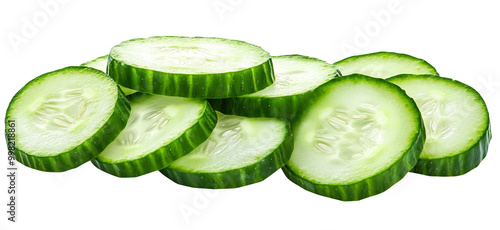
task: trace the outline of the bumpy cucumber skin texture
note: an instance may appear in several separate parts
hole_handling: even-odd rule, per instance
[[[217,117],[215,112],[207,101],[205,101],[205,109],[203,115],[198,119],[197,123],[194,124],[175,140],[168,144],[148,154],[141,158],[123,162],[115,163],[106,162],[101,160],[97,157],[91,161],[96,167],[108,173],[118,177],[136,177],[165,168],[172,162],[181,157],[189,153],[208,138],[215,127],[217,121]],[[132,101],[147,94],[137,93],[128,96],[129,100]]]
[[[462,175],[470,171],[478,166],[482,160],[486,157],[489,145],[491,138],[491,125],[489,125],[487,130],[476,144],[467,150],[459,154],[450,157],[435,159],[419,159],[416,165],[412,170],[413,172],[430,176],[455,176]]]
[[[304,107],[304,103],[314,90],[314,89],[304,93],[286,96],[276,97],[257,96],[247,97],[246,96],[231,98],[209,100],[212,105],[216,110],[226,114],[236,115],[250,117],[267,117],[282,118],[291,121],[297,117]],[[283,55],[288,57],[298,56],[320,61],[319,59],[297,55]],[[338,69],[334,76],[331,79],[342,76]]]
[[[342,66],[342,63],[346,63],[356,61],[356,59],[361,58],[368,56],[383,56],[385,55],[398,56],[402,58],[417,60],[423,65],[428,67],[429,69],[429,74],[438,75],[439,75],[436,69],[429,63],[423,59],[417,58],[408,54],[391,52],[383,51],[379,51],[381,52],[370,53],[359,55],[348,57],[334,63],[334,65]]]
[[[382,193],[391,187],[403,178],[416,164],[421,154],[426,137],[424,123],[415,102],[411,99],[415,112],[419,114],[418,125],[420,127],[414,138],[410,146],[402,156],[402,157],[387,168],[372,176],[363,180],[350,184],[343,185],[321,184],[309,181],[305,179],[296,173],[286,164],[282,169],[287,178],[304,189],[319,195],[345,201],[354,201],[359,200]],[[315,90],[316,98],[321,98],[329,91],[328,89],[335,81],[344,80],[344,78],[372,78],[367,76],[359,74],[354,74],[335,79],[323,85]],[[395,87],[397,87],[403,94],[407,94],[401,88],[391,83]],[[313,103],[316,99],[310,99],[309,105]],[[297,124],[301,119],[300,117],[293,123]],[[379,81],[385,81],[381,79]]]
[[[34,156],[18,148],[15,151],[15,157],[17,161],[28,167],[42,171],[53,172],[60,172],[69,170],[77,167],[89,161],[94,158],[104,150],[119,134],[126,126],[130,112],[130,106],[128,100],[120,89],[113,113],[108,120],[93,136],[71,150],[54,156],[44,157]],[[32,80],[14,96],[7,110],[8,111],[10,110],[13,100],[21,94],[29,84],[35,83],[52,72],[50,72]],[[58,71],[86,68],[101,72],[101,71],[88,67],[67,67]],[[16,118],[10,118],[8,112],[4,122],[8,125],[8,120]],[[8,126],[6,125],[6,136]]]
[[[253,93],[263,89],[274,82],[274,77],[273,66],[271,58],[264,62],[256,66],[239,71],[223,73],[199,74],[191,74],[169,73],[131,66],[118,60],[114,59],[112,55],[109,55],[108,60],[107,73],[119,84],[131,89],[146,93],[173,96],[197,98],[226,98]]]
[[[291,121],[302,111],[303,103],[309,95],[309,92],[303,94],[272,98],[266,97],[243,97],[214,100],[209,101],[216,110],[226,114],[250,117],[267,117],[282,118]]]
[[[422,131],[412,144],[411,148],[407,150],[404,155],[387,169],[378,174],[355,183],[346,185],[336,185],[318,184],[304,179],[296,174],[287,166],[283,167],[283,171],[287,178],[304,189],[317,194],[328,197],[344,201],[352,201],[359,200],[382,193],[391,187],[403,178],[415,165],[423,148],[423,144],[425,140],[425,133]]]
[[[458,154],[448,157],[433,159],[427,159],[421,158],[411,172],[432,176],[457,176],[465,174],[478,166],[482,160],[486,157],[492,135],[491,132],[491,125],[488,111],[486,111],[486,116],[488,127],[476,144]],[[387,81],[393,81],[398,79],[416,76],[432,78],[437,78],[453,82],[462,86],[472,92],[484,103],[484,107],[487,108],[485,102],[477,91],[471,87],[461,82],[435,75],[422,75],[400,74],[387,79]]]
[[[214,173],[195,173],[175,170],[168,167],[164,169],[160,170],[161,173],[176,183],[187,186],[201,188],[210,188],[214,189],[233,188],[240,187],[256,183],[262,181],[284,166],[289,159],[293,150],[293,136],[290,125],[287,122],[287,132],[284,141],[270,154],[260,161],[242,168],[234,169],[222,172]]]

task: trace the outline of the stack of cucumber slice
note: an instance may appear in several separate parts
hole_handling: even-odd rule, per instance
[[[74,67],[69,67],[44,74],[27,83],[11,100],[5,119],[6,125],[15,122],[17,128],[15,156],[20,163],[40,171],[57,172],[73,169],[89,161],[99,169],[116,177],[136,177],[157,171],[178,184],[201,188],[235,188],[259,182],[281,169],[290,180],[306,190],[321,195],[341,200],[360,200],[385,191],[411,171],[432,176],[451,176],[464,174],[478,166],[486,155],[491,135],[489,116],[485,103],[476,91],[463,83],[439,76],[435,68],[425,61],[405,54],[381,52],[350,57],[332,64],[315,58],[299,55],[272,56],[261,48],[245,42],[220,38],[163,36],[128,40],[113,47],[107,55]]]
[[[424,60],[405,54],[385,52],[379,52],[350,57],[334,63],[340,68],[342,73],[363,73],[374,77],[383,78],[405,90],[407,94],[415,100],[422,115],[425,125],[425,129],[427,138],[419,160],[412,170],[414,172],[432,176],[453,176],[465,174],[479,165],[486,155],[491,137],[491,128],[488,111],[484,101],[478,92],[471,87],[458,81],[439,76],[434,67]]]

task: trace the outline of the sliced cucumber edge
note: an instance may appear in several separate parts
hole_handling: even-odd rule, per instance
[[[400,74],[386,79],[388,81],[401,78],[406,78],[414,76],[420,76],[434,78],[445,79],[461,86],[476,95],[476,97],[481,99],[485,109],[487,122],[487,128],[476,142],[463,151],[450,156],[438,158],[419,158],[419,160],[415,166],[411,171],[412,172],[429,176],[457,176],[465,174],[477,167],[486,156],[492,136],[491,131],[491,126],[488,109],[485,102],[477,91],[470,86],[462,82],[453,79],[430,74]]]
[[[205,108],[202,115],[200,117],[196,122],[177,138],[168,144],[157,149],[147,154],[140,158],[128,161],[116,162],[108,162],[100,160],[98,157],[92,160],[92,164],[101,170],[118,177],[135,177],[143,175],[165,168],[173,161],[189,153],[208,138],[215,127],[217,121],[217,117],[215,112],[208,102],[209,101],[203,101]],[[130,98],[142,96],[142,93],[137,93],[127,96]]]
[[[407,95],[413,105],[412,107],[418,115],[418,130],[414,133],[413,142],[409,143],[407,150],[401,157],[392,164],[378,173],[362,180],[347,184],[338,185],[317,183],[304,178],[298,175],[290,165],[285,165],[282,170],[288,179],[302,188],[316,194],[344,201],[352,201],[359,200],[379,194],[387,190],[399,181],[409,172],[414,168],[417,163],[423,148],[426,139],[424,123],[420,112],[415,101],[410,97],[406,93],[403,89],[395,84],[388,82],[404,95]],[[323,87],[327,87],[331,82],[359,76],[377,79],[372,77],[361,74],[353,74],[345,76],[330,81],[315,89],[321,92],[316,93],[314,98],[309,99],[309,104],[325,96],[327,92],[323,92]],[[301,116],[292,123],[296,125],[305,117]],[[379,79],[383,81],[387,81],[383,79]]]
[[[172,169],[168,167],[159,171],[166,177],[178,184],[191,187],[219,189],[230,188],[235,188],[257,183],[263,181],[284,166],[290,158],[293,148],[293,135],[290,123],[286,121],[286,126],[287,132],[282,143],[268,155],[259,161],[243,167],[220,172],[198,172],[194,173]]]
[[[302,106],[316,89],[311,89],[311,90],[298,94],[274,97],[275,96],[253,96],[249,94],[231,98],[213,99],[208,100],[216,110],[226,114],[236,115],[250,117],[269,117],[285,119],[292,122],[296,117],[300,116]],[[317,58],[295,54],[274,56],[271,58],[282,57],[292,57],[296,56],[328,63]],[[340,70],[335,67],[336,71],[330,80],[342,76]],[[322,84],[328,83],[327,81]]]
[[[114,109],[107,121],[100,129],[89,138],[71,150],[64,152],[54,156],[35,156],[17,148],[15,150],[15,160],[26,166],[37,170],[49,172],[63,172],[77,167],[93,159],[99,155],[106,146],[110,144],[126,126],[128,118],[130,115],[130,106],[126,97],[117,85],[118,91],[118,97],[116,101]],[[57,71],[83,68],[98,72],[102,74],[102,71],[90,67],[76,66],[65,67],[65,68],[49,72],[31,80],[16,93],[9,104],[7,111],[7,115],[5,119],[5,124],[12,119],[9,112],[15,98],[19,97],[28,86],[42,80],[47,76]],[[8,126],[6,124],[5,133],[7,135]]]
[[[336,65],[343,62],[348,61],[348,62],[358,58],[361,58],[365,56],[377,55],[384,54],[389,54],[393,55],[412,59],[417,60],[429,67],[429,69],[433,71],[433,75],[435,75],[439,76],[439,74],[436,69],[435,67],[425,60],[420,58],[415,57],[411,55],[404,53],[393,52],[387,51],[380,51],[372,53],[368,53],[347,57],[345,58],[335,62],[332,64]]]
[[[212,99],[233,97],[253,93],[263,89],[272,84],[275,80],[271,56],[265,51],[269,56],[267,60],[262,63],[246,69],[220,73],[194,74],[172,73],[164,72],[130,65],[114,58],[111,51],[108,57],[107,73],[119,84],[127,88],[141,92],[155,94],[170,96]],[[203,38],[201,37],[169,36],[157,36],[149,38],[164,37],[191,38]],[[246,44],[263,49],[260,47],[243,41],[235,40],[231,40]],[[127,41],[139,40],[144,38],[135,38]],[[215,39],[214,37],[202,37]]]

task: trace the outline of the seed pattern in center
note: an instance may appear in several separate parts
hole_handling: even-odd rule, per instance
[[[191,154],[207,155],[216,156],[228,150],[232,147],[237,146],[242,141],[243,135],[243,131],[241,125],[241,118],[231,117],[223,117],[219,118],[219,122],[208,140],[206,141],[197,148]]]
[[[426,135],[428,139],[442,139],[450,137],[455,131],[457,126],[458,118],[457,120],[458,115],[457,111],[459,110],[455,102],[447,102],[444,98],[426,94],[417,97],[418,102],[420,110],[421,110],[426,130]]]
[[[333,159],[352,160],[357,160],[371,153],[378,145],[381,142],[382,136],[381,122],[377,120],[377,107],[369,104],[361,104],[356,107],[354,112],[343,108],[335,108],[329,116],[317,127],[314,139],[314,145],[316,149],[323,153],[331,155]]]
[[[132,145],[139,144],[143,143],[160,130],[166,126],[171,119],[169,115],[167,114],[165,106],[158,106],[143,114],[137,113],[132,113],[129,118],[127,126],[118,137],[118,142],[124,145]]]
[[[59,92],[50,94],[45,97],[43,102],[35,112],[38,118],[34,123],[34,125],[42,129],[54,131],[66,131],[75,124],[76,124],[80,121],[83,114],[86,112],[87,102],[83,95],[83,89],[69,89],[67,90],[63,90]]]

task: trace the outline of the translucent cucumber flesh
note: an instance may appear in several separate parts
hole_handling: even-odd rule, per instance
[[[71,89],[69,90],[62,90],[59,92],[50,94],[43,98],[44,100],[35,111],[36,117],[33,124],[39,128],[46,130],[66,132],[71,130],[75,126],[82,122],[82,115],[86,112],[88,100],[83,95],[83,89]]]
[[[420,158],[429,159],[446,157],[458,154],[476,144],[486,130],[488,125],[488,116],[485,104],[477,98],[479,96],[470,91],[462,85],[448,79],[438,78],[415,77],[399,80],[395,78],[394,82],[403,88],[416,102],[422,114],[425,123],[427,139],[424,145],[424,148]]]
[[[288,55],[284,56],[278,56],[272,58],[275,76],[275,82],[270,86],[262,90],[246,96],[249,97],[257,97],[261,96],[274,97],[286,96],[290,95],[301,94],[316,88],[320,85],[337,76],[337,69],[332,65],[320,60],[298,55]]]
[[[106,73],[108,59],[108,55],[105,55],[91,61],[87,62],[81,65],[84,66],[91,67],[102,71]],[[126,96],[134,93],[138,91],[131,89],[120,85],[120,87]]]
[[[202,144],[192,152],[185,156],[173,162],[169,167],[174,170],[178,170],[190,172],[220,172],[243,167],[250,165],[259,161],[274,151],[283,141],[285,137],[286,131],[285,123],[276,119],[262,118],[246,118],[218,113],[218,122],[211,136]]]
[[[150,69],[163,72],[172,73],[195,74],[221,73],[238,71],[250,68],[261,64],[270,59],[270,55],[259,47],[243,42],[233,40],[214,38],[165,37],[153,37],[144,39],[135,39],[127,41],[113,48],[110,54],[114,58],[134,67]]]
[[[205,108],[201,100],[176,97],[172,97],[155,95],[142,95],[138,100],[131,99],[131,114],[126,127],[119,135],[97,158],[101,161],[115,163],[137,159],[173,141],[185,132],[190,126],[197,122],[198,118],[202,115]]]
[[[362,82],[347,82],[343,84],[337,84],[327,95],[312,106],[307,113],[302,116],[300,123],[295,129],[295,142],[294,151],[288,165],[299,175],[313,182],[321,184],[350,184],[372,176],[384,170],[400,158],[410,146],[415,135],[419,131],[418,113],[411,109],[408,99],[392,89]]]
[[[437,74],[436,70],[428,63],[423,60],[408,55],[388,52],[378,52],[380,53],[375,53],[351,57],[340,61],[334,64],[340,69],[341,73],[345,76],[356,73],[378,78],[387,78],[395,75],[402,74]]]
[[[9,112],[9,117],[16,120],[16,126],[18,126],[18,141],[17,146],[24,151],[37,156],[49,156],[70,150],[89,138],[104,125],[113,112],[118,92],[116,85],[109,77],[81,69],[76,72],[73,68],[72,71],[59,71],[50,73],[42,80],[32,84],[20,94]]]

